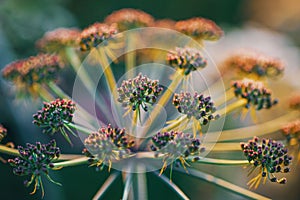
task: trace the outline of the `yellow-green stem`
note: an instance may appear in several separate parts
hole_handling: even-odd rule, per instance
[[[291,121],[297,119],[300,115],[299,111],[292,111],[282,116],[272,120],[257,125],[249,126],[241,128],[231,130],[227,130],[223,131],[222,132],[218,139],[219,142],[224,141],[230,141],[244,139],[250,138],[256,136],[260,136],[272,133],[278,131],[282,128],[282,126]],[[206,134],[211,134],[211,138],[215,138],[217,137],[212,135],[215,134],[219,135],[219,132],[211,132]],[[208,139],[206,142],[210,142]]]
[[[228,105],[222,109],[218,111],[218,114],[221,116],[219,117],[223,117],[233,111],[238,108],[242,108],[243,107],[247,104],[247,100],[245,99],[241,99],[233,103]]]
[[[66,167],[75,166],[88,163],[88,159],[90,158],[83,156],[75,159],[54,163],[52,164],[54,164],[54,168],[59,168]]]
[[[81,64],[81,62],[78,56],[73,48],[67,48],[65,49],[67,57],[73,69],[81,81],[87,89],[91,96],[94,96],[95,89],[96,86],[92,83],[90,78],[84,67],[82,67],[80,68]],[[110,119],[108,120],[112,120],[111,115],[107,107],[103,102],[105,102],[104,97],[100,94],[102,93],[97,93],[97,95],[95,97],[95,101],[100,110]],[[58,90],[54,90],[54,92],[59,92]],[[62,93],[58,93],[58,94],[63,96]],[[80,72],[78,74],[78,70],[80,69]]]
[[[132,69],[135,67],[136,63],[136,52],[134,51],[136,38],[132,37],[132,35],[130,34],[128,34],[126,40],[127,38],[126,45],[126,51],[127,53],[125,55],[125,65],[127,76],[127,78],[133,78],[134,76],[134,71]]]
[[[116,83],[114,75],[112,70],[109,64],[107,56],[104,49],[100,47],[101,48],[98,48],[99,55],[98,60],[101,66],[105,77],[111,94],[115,94],[113,92],[116,86],[117,86]]]
[[[147,132],[148,132],[150,127],[151,127],[151,122],[155,120],[159,114],[161,110],[167,103],[170,99],[173,93],[176,89],[180,83],[182,79],[182,72],[177,70],[175,73],[172,81],[168,88],[163,94],[160,98],[157,104],[158,106],[155,107],[151,113],[145,124],[146,127],[143,132],[143,136],[146,136]]]

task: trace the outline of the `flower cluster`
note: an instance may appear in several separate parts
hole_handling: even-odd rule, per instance
[[[175,28],[176,30],[194,38],[200,40],[217,40],[221,37],[222,37],[224,33],[223,33],[222,29],[218,26],[212,21],[208,19],[202,18],[196,17],[198,18],[193,18],[186,20],[179,21],[175,24]]]
[[[60,156],[60,149],[56,146],[56,142],[53,140],[46,144],[42,144],[37,141],[35,145],[27,143],[25,148],[18,145],[18,149],[20,156],[13,159],[9,159],[8,161],[13,168],[13,173],[20,176],[31,175],[31,179],[24,182],[24,184],[28,187],[35,181],[34,189],[32,195],[37,189],[41,188],[43,193],[43,187],[41,177],[42,174],[46,176],[48,180],[52,182],[61,185],[55,182],[50,178],[49,174],[49,170],[54,167],[53,162],[56,159]]]
[[[86,51],[90,50],[95,47],[96,47],[101,43],[110,39],[114,38],[114,37],[118,32],[118,28],[117,30],[116,24],[109,25],[101,23],[95,23],[82,31],[80,35],[80,47],[81,51]]]
[[[192,71],[194,71],[200,68],[202,68],[206,67],[207,63],[206,59],[203,57],[201,51],[197,49],[193,48],[181,48],[177,47],[174,51],[170,51],[167,56],[167,60],[168,64],[176,68],[182,69],[184,70],[184,74],[187,75]]]
[[[154,22],[154,20],[152,16],[140,10],[132,9],[122,9],[117,11],[116,11],[106,17],[105,22],[105,23],[110,24],[117,23],[119,31],[123,31],[128,30],[136,28],[143,27],[151,26]]]
[[[121,103],[123,107],[128,107],[134,111],[137,110],[138,112],[141,106],[146,113],[148,109],[147,103],[148,104],[153,105],[156,101],[158,97],[161,93],[163,89],[159,84],[158,80],[152,80],[146,76],[144,76],[140,73],[138,76],[132,79],[127,80],[123,81],[121,86],[117,90],[119,95],[118,102],[120,102]]]
[[[186,163],[185,158],[191,155],[196,155],[205,150],[203,147],[201,149],[199,139],[195,138],[190,134],[177,131],[172,131],[170,132],[162,132],[164,133],[159,132],[155,135],[152,137],[152,141],[151,150],[156,152],[156,157],[160,154],[164,155],[163,156],[163,160],[164,164],[161,170],[161,174],[166,168],[168,163],[172,162],[176,161],[175,162],[179,161],[184,168]]]
[[[300,120],[296,120],[296,121],[291,122],[285,125],[281,128],[281,132],[285,135],[288,141],[290,142],[292,138],[296,138],[294,139],[298,140],[297,143],[300,142]]]
[[[248,143],[241,143],[241,147],[245,156],[249,162],[253,165],[253,168],[259,168],[259,174],[248,183],[251,187],[255,186],[256,187],[258,186],[262,178],[268,178],[272,182],[276,182],[282,184],[286,184],[286,178],[277,179],[273,173],[288,173],[290,170],[289,166],[291,162],[292,158],[287,154],[288,152],[287,148],[285,148],[281,142],[277,142],[274,140],[268,139],[264,139],[260,142],[258,138],[254,137],[253,139],[248,141]]]
[[[0,142],[1,142],[3,138],[7,135],[7,129],[5,128],[0,124]]]
[[[231,70],[236,70],[244,75],[249,75],[254,74],[258,77],[278,77],[278,76],[283,74],[285,67],[283,63],[278,59],[273,58],[258,52],[247,50],[247,51],[236,54],[227,59],[226,63],[225,61],[225,66],[229,68]]]
[[[173,99],[173,104],[177,109],[180,113],[187,115],[188,120],[189,119],[193,117],[198,120],[200,120],[201,124],[205,125],[211,120],[216,119],[220,116],[219,115],[215,115],[215,117],[213,114],[216,110],[216,108],[211,100],[210,96],[205,97],[201,94],[199,94],[196,92],[192,95],[191,93],[187,92],[182,92],[179,94],[175,93]]]
[[[70,144],[71,143],[69,138],[66,132],[65,133],[65,128],[66,128],[74,135],[75,135],[67,125],[72,122],[73,117],[75,110],[75,104],[73,101],[65,99],[56,99],[56,100],[49,102],[44,102],[44,104],[43,108],[33,115],[33,123],[38,126],[43,128],[43,132],[47,134],[53,134],[58,131],[60,131],[67,140]]]
[[[39,40],[37,41],[36,46],[40,49],[47,52],[56,52],[62,48],[68,46],[73,47],[78,45],[78,39],[80,35],[80,31],[78,29],[74,28],[59,28],[52,31],[46,32],[43,37]]]
[[[289,107],[292,109],[299,110],[300,108],[300,95],[295,95],[291,97],[289,101]]]
[[[92,165],[96,165],[98,169],[99,167],[103,168],[104,164],[108,165],[110,171],[110,169],[113,161],[119,160],[128,157],[130,154],[130,148],[134,146],[134,141],[129,141],[128,137],[125,130],[126,129],[114,128],[109,124],[107,127],[102,127],[96,132],[91,133],[84,141],[84,143],[87,148],[88,149],[84,151],[87,156],[91,158],[90,161]]]
[[[254,106],[256,110],[260,110],[265,108],[268,109],[272,107],[274,105],[278,103],[278,99],[272,100],[271,97],[271,91],[265,87],[263,83],[258,81],[256,81],[249,79],[245,79],[241,80],[235,81],[231,84],[234,89],[234,93],[236,97],[246,99],[247,101],[246,108],[250,108],[251,104]]]
[[[16,61],[7,65],[2,72],[3,77],[14,82],[15,82],[16,86],[27,88],[35,85],[36,84],[46,83],[52,81],[56,79],[56,75],[59,69],[63,67],[59,57],[57,55],[45,54],[39,54],[36,56],[32,56],[26,59],[22,60]]]

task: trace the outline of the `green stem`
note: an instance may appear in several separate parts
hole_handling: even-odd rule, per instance
[[[98,59],[102,69],[105,77],[106,77],[107,84],[111,94],[115,94],[113,92],[116,86],[117,86],[113,72],[110,66],[108,61],[107,56],[104,49],[100,47],[101,48],[98,48],[99,55],[99,59]]]
[[[127,200],[129,196],[130,190],[130,188],[132,184],[132,173],[128,172],[130,173],[127,173],[127,177],[126,177],[124,189],[123,194],[122,200]]]
[[[209,158],[199,157],[201,158],[197,161],[193,161],[193,157],[188,157],[186,160],[191,162],[205,164],[222,165],[246,165],[250,163],[246,160],[235,160],[219,159]]]
[[[47,84],[50,90],[56,95],[60,98],[65,99],[71,99],[71,97],[70,97],[54,83],[52,82],[50,82]],[[79,109],[79,113],[81,113],[82,117],[83,117],[88,120],[88,121],[94,125],[98,124],[97,123],[97,122],[94,118],[96,117],[94,117],[83,108],[77,103],[75,102],[76,103],[76,107]]]
[[[7,147],[3,145],[0,145],[0,153],[1,153],[13,156],[18,156],[20,155],[18,150],[16,149]],[[60,160],[69,160],[78,158],[82,157],[82,155],[74,154],[61,154],[59,158],[57,159]]]
[[[88,159],[90,158],[83,156],[75,159],[59,162],[54,163],[54,168],[58,168],[67,167],[80,165],[88,163]]]
[[[112,184],[118,177],[120,174],[121,173],[117,171],[113,173],[112,173],[101,186],[99,190],[97,192],[93,198],[93,200],[97,200],[101,198]]]
[[[39,89],[39,95],[42,100],[48,102],[54,100],[54,96],[53,98],[50,93],[43,87],[41,86]]]
[[[250,138],[256,136],[260,136],[275,132],[281,129],[283,125],[284,125],[289,122],[296,119],[300,117],[299,111],[292,111],[282,116],[264,123],[263,123],[256,125],[250,126],[229,130],[222,131],[221,135],[219,136],[218,141],[218,142],[239,140],[244,139]],[[220,133],[218,132],[211,132],[206,134],[211,134],[211,138],[215,138],[217,137],[212,134],[219,135]],[[214,141],[210,141],[209,139],[205,142],[216,142]]]
[[[19,156],[19,151],[16,149],[10,148],[3,145],[0,145],[0,153],[3,153],[9,155],[15,156]]]
[[[180,83],[181,83],[182,77],[183,76],[181,72],[181,71],[176,70],[178,71],[175,71],[174,77],[171,83],[168,88],[163,94],[160,98],[157,104],[158,106],[155,107],[151,113],[145,124],[145,128],[146,127],[143,131],[143,132],[142,136],[146,136],[151,126],[152,119],[153,120],[155,120],[159,114],[161,110],[167,103],[170,99],[173,94],[173,93],[177,88]]]
[[[176,185],[172,182],[165,176],[163,174],[161,175],[160,176],[158,172],[153,172],[154,174],[162,180],[163,180],[163,182],[167,184],[172,190],[176,192],[176,194],[178,194],[181,198],[182,199],[186,200],[189,199],[183,191]]]
[[[66,48],[66,54],[69,61],[73,69],[81,81],[87,89],[91,96],[94,96],[94,92],[96,86],[92,83],[90,78],[84,67],[82,67],[80,68],[81,64],[81,62],[78,56],[73,48]],[[102,93],[97,93],[97,95],[95,97],[95,101],[100,110],[110,119],[108,120],[112,120],[111,115],[111,114],[107,108],[107,106],[102,102],[105,102],[104,97],[100,94]],[[54,92],[58,92],[57,94],[64,96],[64,93],[62,93],[58,90],[54,90]],[[80,70],[80,73],[78,73],[78,72],[79,68]]]
[[[133,191],[134,195],[134,199],[141,199],[146,200],[148,199],[147,188],[147,180],[146,173],[142,173],[143,172],[139,173],[135,173],[135,179],[133,181],[133,186],[135,189]],[[139,171],[145,171],[146,169],[144,165],[143,164],[139,164],[136,167],[138,172]]]
[[[95,131],[89,129],[76,124],[71,123],[67,123],[69,124],[65,124],[71,128],[76,129],[76,130],[84,133],[88,135],[92,133],[93,132]]]
[[[209,174],[193,169],[189,169],[189,174],[195,177],[199,178],[208,182],[216,185],[220,187],[224,188],[241,196],[242,196],[253,199],[267,200],[270,199],[266,197],[248,190],[231,183],[222,179],[221,179]],[[180,169],[175,169],[178,171],[182,173],[186,173],[184,170]]]
[[[219,117],[223,117],[225,116],[231,112],[238,108],[244,107],[247,103],[247,100],[245,99],[241,99],[237,101],[224,107],[224,108],[218,111],[218,114],[221,116]]]
[[[125,65],[127,76],[127,78],[133,78],[134,76],[134,72],[131,70],[135,67],[136,63],[136,51],[135,53],[134,49],[136,45],[135,42],[136,38],[132,37],[131,33],[130,35],[129,33],[126,38],[126,51],[127,53],[125,55]]]

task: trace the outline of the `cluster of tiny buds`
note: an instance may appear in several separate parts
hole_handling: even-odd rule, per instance
[[[278,77],[278,76],[283,74],[285,67],[283,63],[278,59],[273,58],[258,52],[253,51],[248,49],[247,51],[239,51],[239,53],[232,56],[226,60],[225,65],[226,66],[233,69],[233,70],[237,70],[238,72],[242,72],[247,75],[250,74],[254,74],[258,76],[259,77]]]
[[[289,106],[291,109],[300,110],[300,95],[293,95],[289,100]]]
[[[271,91],[265,87],[263,83],[259,81],[255,81],[250,79],[242,79],[244,80],[233,81],[232,85],[234,89],[234,93],[236,97],[239,97],[247,100],[246,108],[250,108],[251,104],[256,107],[255,108],[256,110],[260,110],[264,108],[268,109],[277,104],[278,100],[277,99],[273,100],[271,98]]]
[[[89,163],[99,166],[104,166],[101,164],[109,164],[110,168],[112,160],[118,160],[127,157],[130,153],[130,148],[134,146],[134,141],[129,141],[128,137],[125,130],[126,129],[114,128],[110,124],[106,127],[101,128],[96,132],[91,133],[85,140],[84,144],[88,150],[83,150],[86,156],[90,157]]]
[[[208,19],[196,17],[196,18],[187,19],[187,20],[178,21],[175,25],[175,30],[176,30],[194,38],[200,40],[217,40],[224,35],[223,30],[212,21]]]
[[[80,35],[80,50],[82,51],[86,51],[90,50],[95,47],[96,47],[103,42],[107,42],[108,40],[113,39],[116,34],[118,33],[118,28],[117,30],[116,24],[109,25],[101,23],[95,23],[82,31]]]
[[[288,167],[291,163],[292,158],[287,154],[288,152],[287,148],[285,148],[281,142],[276,142],[275,140],[267,139],[263,139],[260,143],[259,138],[255,137],[253,139],[248,141],[248,143],[241,143],[241,147],[246,158],[255,168],[258,167],[260,168],[260,172],[262,177],[268,177],[271,182],[276,182],[282,184],[286,184],[286,178],[277,179],[274,175],[274,173],[288,173],[291,169]]]
[[[218,119],[220,115],[216,115],[214,116],[213,114],[216,110],[216,108],[211,100],[210,96],[205,97],[201,94],[199,94],[196,92],[192,95],[191,93],[187,92],[182,92],[178,94],[176,93],[175,92],[173,99],[173,104],[177,109],[180,113],[187,115],[188,120],[189,119],[193,117],[197,120],[199,120],[201,124],[205,125],[210,121],[214,119]]]
[[[56,52],[60,50],[60,48],[66,47],[69,46],[77,46],[78,39],[80,35],[80,31],[76,28],[57,28],[57,29],[45,33],[43,37],[37,41],[36,46],[40,49],[47,52]]]
[[[56,73],[62,66],[61,60],[57,55],[49,54],[39,54],[36,56],[32,56],[28,58],[23,60],[19,60],[9,64],[3,69],[2,73],[4,78],[11,80],[15,82],[22,83],[30,86],[35,83],[41,83],[54,80],[56,77]]]
[[[176,68],[182,69],[183,70],[185,75],[187,75],[191,72],[197,70],[197,69],[206,67],[207,63],[206,59],[202,55],[201,51],[195,48],[181,48],[177,47],[174,51],[170,51],[167,55],[167,60],[168,64]]]
[[[52,134],[64,128],[65,125],[72,122],[73,117],[75,110],[75,104],[73,101],[65,99],[56,99],[56,100],[49,102],[44,102],[44,104],[43,108],[33,115],[33,123],[40,127],[44,128],[43,132],[48,134]]]
[[[35,145],[27,143],[25,148],[21,146],[18,146],[18,149],[20,156],[15,158],[16,159],[9,159],[8,161],[13,168],[13,173],[20,176],[28,175],[32,175],[36,178],[42,174],[48,175],[50,169],[54,167],[53,162],[53,160],[57,159],[60,155],[60,150],[56,145],[56,144],[55,140],[51,140],[50,143],[46,144],[40,144],[42,143],[38,142],[37,141]],[[24,183],[27,187],[28,186],[30,185],[29,181],[25,181]]]
[[[122,82],[121,87],[118,88],[117,91],[119,95],[118,102],[120,102],[121,103],[123,107],[128,107],[134,111],[136,110],[140,111],[139,110],[141,106],[146,113],[148,109],[147,103],[149,105],[153,105],[157,100],[157,99],[162,92],[164,88],[160,86],[158,80],[152,80],[146,76],[144,76],[140,73],[138,76],[132,79],[126,80]]]
[[[0,124],[0,142],[1,142],[3,138],[7,135],[7,129],[5,128]]]
[[[200,143],[199,139],[195,138],[190,134],[177,131],[172,131],[170,132],[162,132],[164,133],[159,132],[155,135],[152,137],[152,141],[151,150],[157,152],[156,156],[158,156],[158,154],[164,154],[168,156],[166,157],[172,157],[173,159],[174,160],[180,157],[187,157],[191,155],[196,155],[199,153],[204,151],[205,149],[200,147]]]
[[[123,31],[141,27],[145,27],[150,26],[154,23],[154,18],[150,15],[140,10],[135,9],[131,9],[125,8],[127,9],[122,9],[114,12],[105,18],[105,23],[110,24],[116,23],[117,24],[120,31]]]
[[[296,120],[294,121],[289,123],[285,125],[281,128],[281,132],[286,136],[288,141],[291,141],[292,138],[296,138],[298,141],[299,143],[300,141],[300,120]]]

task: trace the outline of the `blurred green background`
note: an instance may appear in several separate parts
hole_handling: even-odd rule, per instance
[[[47,31],[60,27],[78,27],[82,29],[97,21],[102,21],[109,13],[122,8],[135,8],[140,9],[152,15],[157,19],[168,18],[176,20],[199,16],[212,19],[225,30],[225,34],[233,28],[241,27],[250,21],[286,35],[293,41],[294,45],[300,44],[299,32],[300,6],[297,0],[267,0],[263,1],[255,0],[250,1],[242,0],[175,0],[171,1],[163,0],[106,0],[22,0],[0,0],[0,69],[13,60],[23,58],[37,53],[34,43]],[[31,116],[40,106],[40,102],[22,102],[15,100],[13,94],[8,88],[9,83],[0,78],[0,121],[9,131],[9,135],[3,142],[13,141],[17,145],[23,145],[27,142],[41,141],[46,143],[50,138],[41,134],[41,130],[33,126]],[[85,166],[68,168],[53,173],[53,180],[63,183],[63,187],[45,182],[46,195],[44,199],[91,199],[108,175],[106,172],[95,172],[94,168],[89,168]],[[210,184],[181,174],[174,174],[174,181],[193,199],[207,198],[212,199],[244,199],[239,196]],[[30,189],[23,187],[23,177],[13,176],[11,167],[0,163],[0,199],[39,199],[41,194],[29,195]],[[295,173],[294,178],[285,187],[268,185],[260,186],[257,191],[275,199],[298,199],[300,194],[299,187],[299,173]],[[244,187],[247,180],[246,171],[240,167],[220,167],[203,165],[197,167]],[[173,193],[160,181],[152,175],[148,173],[148,185],[149,199],[177,199],[178,197]],[[120,199],[122,194],[122,183],[120,178],[106,194],[105,199]],[[82,146],[79,141],[72,150],[57,133],[56,137],[64,153],[81,153]]]

